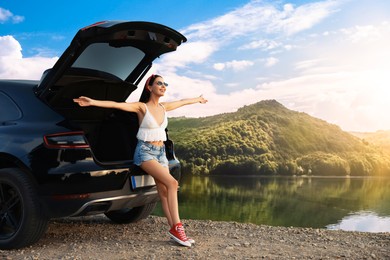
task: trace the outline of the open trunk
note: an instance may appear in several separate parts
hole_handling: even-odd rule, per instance
[[[122,163],[132,162],[134,150],[137,142],[136,135],[139,126],[136,114],[111,109],[92,107],[80,107],[72,100],[81,96],[86,96],[94,99],[124,102],[131,93],[136,89],[138,84],[150,68],[154,59],[166,53],[172,52],[187,39],[178,32],[168,27],[155,23],[141,22],[104,21],[80,29],[69,46],[52,68],[44,73],[35,91],[42,100],[67,119],[64,123],[70,128],[83,130],[96,160],[103,164],[124,162]],[[172,142],[166,142],[168,160],[173,156]]]
[[[137,88],[133,84],[113,78],[109,75],[105,75],[100,72],[83,70],[83,74],[81,77],[78,70],[70,70],[71,74],[64,75],[51,89],[51,94],[46,97],[47,104],[67,119],[63,124],[72,129],[83,131],[93,153],[95,160],[102,164],[132,164],[134,151],[137,143],[136,135],[139,128],[138,118],[136,114],[119,110],[95,107],[81,107],[72,100],[81,96],[87,96],[99,100],[110,100],[119,102],[123,102]],[[165,143],[168,160],[174,158],[172,142],[168,139]]]
[[[120,111],[114,111],[106,117],[99,120],[71,120],[83,130],[93,153],[94,158],[101,164],[116,163],[125,164],[132,163],[134,151],[137,143],[136,134],[138,130],[138,120],[136,114]]]
[[[123,102],[136,87],[132,84],[119,80],[102,77],[101,72],[97,77],[92,76],[92,70],[87,77],[85,71],[83,76],[73,74],[64,76],[51,89],[51,95],[46,98],[48,105],[67,119],[66,123],[73,129],[79,129],[84,132],[91,149],[96,160],[102,163],[118,162],[121,161],[126,162],[132,160],[136,142],[136,135],[139,126],[138,119],[136,114],[112,109],[93,107],[81,107],[74,103],[72,99],[82,96],[87,96],[99,100],[109,100]]]

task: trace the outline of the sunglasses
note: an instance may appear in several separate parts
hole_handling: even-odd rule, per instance
[[[155,83],[159,86],[165,85],[163,86],[167,87],[168,85],[168,83],[159,81],[158,81]]]

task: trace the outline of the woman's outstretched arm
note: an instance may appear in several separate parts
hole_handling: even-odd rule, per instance
[[[164,102],[162,103],[167,111],[168,111],[176,109],[185,105],[188,105],[198,103],[204,104],[208,102],[208,100],[206,100],[202,95],[200,96],[195,98],[183,99],[178,101],[168,102]]]
[[[88,97],[82,96],[73,100],[74,102],[79,104],[79,105],[84,107],[89,106],[93,106],[105,108],[111,108],[118,109],[130,112],[138,112],[143,109],[140,102],[137,102],[131,103],[100,100],[96,100]]]

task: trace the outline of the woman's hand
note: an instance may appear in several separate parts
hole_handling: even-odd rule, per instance
[[[199,103],[204,104],[208,102],[208,100],[207,100],[202,96],[204,95],[199,95],[201,96],[197,99],[199,99]]]
[[[94,100],[90,98],[83,96],[78,97],[80,98],[73,99],[74,102],[79,104],[81,106],[91,106],[94,104],[92,104]]]

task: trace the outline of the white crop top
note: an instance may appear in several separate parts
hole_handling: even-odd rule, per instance
[[[156,141],[166,141],[166,134],[165,130],[168,124],[168,120],[166,110],[165,112],[165,107],[161,104],[159,104],[163,107],[164,111],[164,120],[161,125],[158,124],[156,120],[153,116],[149,111],[147,106],[145,103],[146,111],[141,123],[136,137],[140,140],[147,142]]]

